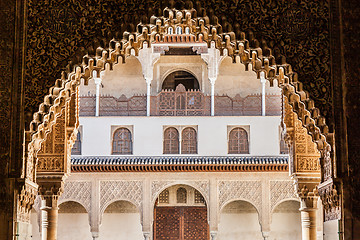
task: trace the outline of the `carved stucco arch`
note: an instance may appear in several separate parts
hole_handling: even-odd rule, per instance
[[[276,208],[276,207],[285,202],[290,201],[295,201],[299,203],[300,205],[300,201],[299,198],[285,198],[281,200],[276,203],[271,210],[269,215],[270,221],[270,223],[272,223],[272,219],[274,211]],[[299,213],[300,215],[300,210]]]
[[[40,106],[38,112],[34,113],[33,120],[30,125],[30,129],[26,134],[27,151],[25,155],[27,159],[27,166],[26,177],[35,182],[36,177],[35,168],[37,164],[38,154],[42,144],[52,130],[52,126],[56,124],[56,119],[66,112],[67,141],[65,144],[70,147],[75,142],[78,124],[78,89],[81,82],[87,83],[95,70],[98,78],[102,70],[112,69],[114,64],[125,61],[129,55],[138,55],[140,49],[151,46],[154,42],[160,42],[164,40],[165,26],[178,26],[184,20],[190,29],[190,34],[195,37],[196,41],[206,43],[209,47],[213,47],[219,50],[221,56],[230,56],[234,62],[240,62],[257,73],[258,79],[263,71],[266,79],[272,83],[276,80],[284,95],[288,100],[298,118],[311,136],[321,154],[320,160],[322,168],[322,182],[329,181],[334,177],[333,164],[334,153],[333,155],[334,138],[318,108],[315,107],[314,101],[309,98],[309,94],[305,91],[297,78],[297,74],[293,72],[291,66],[285,62],[277,65],[270,49],[265,50],[270,55],[264,56],[261,47],[251,48],[243,33],[238,41],[233,32],[217,34],[215,25],[203,25],[208,23],[207,19],[200,17],[192,19],[191,11],[185,10],[181,11],[166,9],[169,13],[169,17],[156,17],[155,24],[140,24],[142,32],[124,34],[124,38],[120,41],[110,40],[109,49],[98,48],[94,57],[84,56],[82,63],[78,63],[73,72],[67,74],[63,73],[61,78],[56,81],[55,86],[50,89],[49,95],[45,96],[44,101]],[[330,188],[320,195],[329,194],[332,190],[333,184]],[[183,12],[182,17],[173,18],[179,12]],[[69,173],[70,169],[64,169],[65,175]],[[70,161],[69,155],[66,161]],[[327,201],[332,201],[323,197]]]
[[[251,200],[241,197],[239,198],[237,198],[231,199],[225,202],[220,206],[219,207],[219,224],[220,222],[220,216],[224,208],[229,204],[233,202],[240,201],[246,202],[253,206],[257,213],[258,217],[258,220],[260,224],[261,222],[261,207],[263,206],[256,206]]]

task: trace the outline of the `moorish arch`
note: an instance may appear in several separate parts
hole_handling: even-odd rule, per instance
[[[192,50],[198,54],[208,50],[218,57],[206,59],[209,70],[209,79],[212,85],[215,84],[218,70],[214,61],[221,61],[221,57],[230,56],[234,62],[239,62],[245,65],[247,69],[255,71],[259,79],[269,81],[271,85],[275,83],[281,88],[287,108],[288,116],[292,115],[292,119],[297,119],[298,128],[314,142],[319,153],[319,157],[306,162],[304,166],[320,166],[315,169],[297,171],[299,165],[294,165],[293,177],[297,183],[298,192],[305,205],[310,205],[319,193],[323,201],[327,220],[340,218],[340,207],[335,185],[332,180],[334,176],[333,168],[334,156],[333,148],[334,138],[327,125],[324,118],[298,80],[297,74],[293,72],[291,66],[284,61],[277,63],[269,48],[265,51],[259,47],[251,48],[243,33],[239,39],[235,39],[235,34],[232,32],[217,34],[217,27],[209,24],[207,19],[195,16],[194,10],[179,10],[165,8],[164,16],[152,17],[153,24],[139,24],[138,32],[131,33],[125,32],[122,41],[111,40],[108,49],[97,48],[96,56],[84,56],[83,61],[76,66],[73,72],[63,72],[61,78],[57,80],[54,87],[50,88],[49,93],[39,107],[39,111],[35,113],[28,132],[26,132],[27,157],[26,178],[30,181],[39,184],[39,192],[47,206],[49,219],[57,217],[56,207],[58,197],[63,190],[63,182],[70,173],[70,153],[77,136],[79,112],[79,85],[88,83],[90,78],[100,78],[100,73],[106,69],[111,70],[115,64],[124,63],[129,56],[139,56],[139,51],[150,52],[153,44],[174,44],[181,41],[195,44]],[[152,79],[152,72],[148,70],[148,66],[143,65],[146,82],[149,87]],[[170,26],[174,29],[181,28],[189,34],[169,34]],[[50,227],[46,234],[50,240],[56,235],[56,227]],[[288,134],[288,142],[292,146],[296,146],[297,139]],[[34,184],[26,187],[25,191],[33,192],[38,187]],[[167,51],[166,47],[156,49],[160,55]],[[295,126],[289,127],[284,119],[287,131]],[[291,156],[296,158],[298,152],[294,151]],[[147,58],[145,53],[145,58],[151,63],[153,59]],[[196,44],[205,44],[205,48]]]

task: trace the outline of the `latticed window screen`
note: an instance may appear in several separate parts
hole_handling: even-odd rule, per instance
[[[184,154],[196,154],[197,152],[197,134],[195,129],[190,127],[186,127],[182,132],[182,138],[181,153]]]
[[[112,154],[132,154],[132,139],[130,130],[126,128],[120,128],[115,131],[113,139],[113,145]]]
[[[176,193],[177,199],[177,203],[187,203],[187,190],[185,188],[181,187],[177,189],[177,195]]]
[[[166,154],[178,154],[179,152],[179,134],[177,129],[172,127],[168,128],[164,131],[164,144],[163,153]]]
[[[238,127],[231,130],[229,136],[229,154],[245,154],[249,153],[249,149],[248,136],[247,131],[242,128]]]
[[[159,203],[169,203],[169,191],[170,190],[166,189],[160,193],[159,198]]]
[[[77,134],[77,138],[73,146],[71,151],[71,155],[81,155],[81,135],[80,130]]]
[[[199,191],[195,190],[195,203],[205,203],[205,200],[201,193]]]

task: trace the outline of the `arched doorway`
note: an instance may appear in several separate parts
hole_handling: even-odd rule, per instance
[[[108,206],[105,210],[103,214],[101,223],[100,228],[100,233],[99,240],[114,240],[121,239],[142,240],[143,238],[141,225],[140,218],[140,213],[137,207],[133,204],[127,201],[115,201]]]
[[[300,210],[300,202],[293,200],[288,200],[283,202],[282,202],[275,207],[272,213],[272,222],[270,228],[271,229],[270,236],[273,239],[282,239],[297,240],[301,239],[301,218],[299,208]]]
[[[178,85],[181,84],[185,87],[186,90],[199,90],[199,83],[195,76],[187,71],[184,71],[180,70],[182,71],[177,71],[173,72],[167,76],[163,82],[162,87],[163,90],[175,90]]]
[[[200,192],[190,186],[182,185],[176,185],[166,189],[161,192],[156,201],[154,211],[154,225],[153,223],[154,230],[153,239],[156,240],[168,239],[175,240],[209,240],[209,230],[206,201]]]
[[[68,201],[60,204],[59,207],[58,228],[57,237],[58,240],[76,240],[91,239],[91,235],[89,221],[89,216],[85,208],[79,203],[72,201]]]
[[[236,200],[229,203],[222,208],[220,215],[220,220],[218,236],[218,240],[236,240],[240,239],[245,240],[257,240],[263,239],[261,231],[261,227],[259,223],[259,215],[256,208],[249,202],[240,200]]]

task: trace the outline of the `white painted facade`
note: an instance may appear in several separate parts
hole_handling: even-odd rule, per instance
[[[280,155],[280,116],[268,116],[264,117],[260,116],[206,116],[164,117],[150,116],[152,117],[141,116],[137,117],[130,116],[126,117],[81,117],[80,120],[82,140],[82,155],[87,156],[107,156],[111,155],[112,143],[112,134],[117,127],[125,127],[132,131],[133,145],[133,156],[158,156],[163,155],[163,132],[166,127],[173,126],[193,126],[197,128],[198,150],[198,154],[192,154],[192,156],[218,156],[235,155],[233,154],[228,154],[228,134],[232,127],[238,126],[243,128],[248,131],[249,145],[249,154],[244,155],[263,156],[275,156]]]

